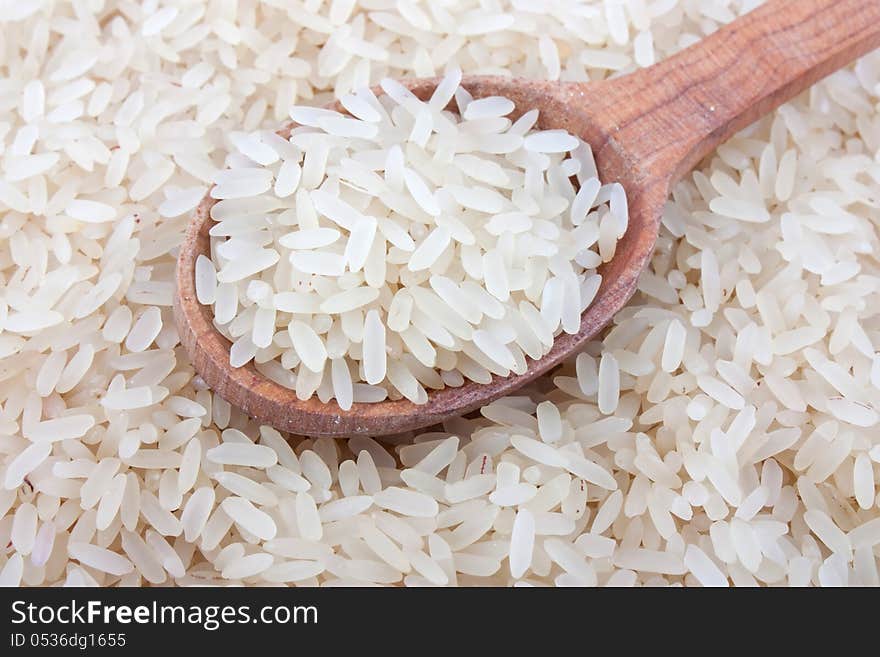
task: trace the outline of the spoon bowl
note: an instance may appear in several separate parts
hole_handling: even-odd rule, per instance
[[[591,305],[584,311],[577,334],[559,333],[549,353],[538,360],[528,359],[525,373],[493,378],[487,385],[469,381],[461,386],[429,391],[427,403],[418,405],[406,400],[357,403],[345,412],[333,401],[299,400],[294,392],[262,376],[251,363],[235,369],[229,363],[230,342],[214,327],[211,307],[198,303],[195,290],[195,264],[199,255],[210,256],[211,207],[217,201],[206,194],[190,222],[179,253],[174,311],[181,340],[197,372],[216,393],[259,421],[291,433],[314,436],[387,435],[438,424],[448,417],[463,415],[517,389],[552,369],[605,327],[636,291],[639,274],[648,265],[658,233],[663,209],[673,184],[725,139],[799,93],[818,80],[880,44],[880,3],[875,0],[772,0],[695,45],[660,63],[620,78],[586,83],[537,81],[503,77],[465,76],[460,84],[475,98],[504,95],[515,103],[512,119],[531,109],[539,110],[538,129],[563,129],[591,144],[602,183],[621,182],[628,198],[629,228],[617,244],[614,258],[598,268],[603,281]],[[423,101],[430,97],[440,79],[417,79],[400,81]],[[287,138],[292,124],[278,132]]]

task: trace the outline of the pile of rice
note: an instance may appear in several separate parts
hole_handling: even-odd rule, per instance
[[[466,379],[482,384],[528,370],[527,356],[536,361],[551,351],[555,334],[579,332],[582,312],[592,303],[602,280],[595,267],[611,260],[628,223],[627,198],[619,182],[601,186],[590,146],[563,130],[535,130],[540,113],[533,109],[511,121],[514,102],[498,95],[474,100],[461,85],[461,70],[448,72],[425,103],[393,79],[383,79],[380,97],[366,87],[340,99],[351,115],[324,108],[294,107],[290,113],[295,122],[288,139],[270,130],[232,136],[237,147],[212,189],[210,256],[201,254],[194,265],[197,301],[212,305],[214,324],[230,341],[229,363],[236,368],[253,361],[256,370],[306,401],[315,393],[323,403],[333,398],[344,411],[354,403],[406,398],[417,405],[428,402],[427,389],[462,386]]]
[[[78,3],[19,0],[5,3],[0,20],[0,328],[0,583],[7,585],[289,584],[522,585],[877,585],[880,373],[880,271],[875,223],[880,219],[880,52],[834,75],[726,144],[673,191],[654,258],[634,300],[586,351],[529,389],[430,432],[382,441],[289,438],[253,423],[208,390],[185,359],[171,317],[175,254],[189,216],[233,150],[235,133],[279,126],[293,105],[318,105],[387,77],[440,75],[449,70],[567,80],[599,79],[645,66],[688,45],[758,4],[750,0],[463,1],[442,3],[333,1]]]

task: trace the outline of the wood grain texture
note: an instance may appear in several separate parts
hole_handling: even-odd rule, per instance
[[[189,225],[178,259],[175,315],[181,340],[198,374],[222,397],[261,422],[295,434],[336,436],[392,434],[436,424],[448,417],[465,414],[511,392],[554,367],[603,328],[633,295],[640,271],[648,264],[657,235],[662,210],[671,186],[722,141],[836,69],[880,45],[880,0],[773,0],[693,46],[652,67],[618,79],[585,84],[547,82],[495,77],[465,77],[462,84],[476,97],[502,94],[515,102],[515,116],[534,108],[540,109],[540,129],[561,128],[581,136],[593,146],[602,182],[621,181],[629,198],[630,222],[613,260],[602,267],[603,282],[592,305],[584,313],[577,335],[559,334],[551,351],[539,361],[529,361],[525,374],[494,378],[488,385],[468,383],[461,387],[429,392],[429,402],[417,406],[405,400],[356,405],[343,412],[335,402],[323,403],[315,397],[301,402],[293,392],[263,377],[250,364],[241,368],[229,367],[229,342],[212,326],[212,308],[197,303],[194,278],[195,262],[199,254],[209,255],[210,207],[216,202],[206,195]],[[437,79],[403,81],[418,97],[427,98],[436,86]],[[279,131],[287,135],[290,125]]]
[[[593,124],[601,126],[623,157],[652,179],[677,181],[717,145],[818,81],[880,45],[880,0],[772,0],[673,57],[619,79],[587,85],[587,111]]]

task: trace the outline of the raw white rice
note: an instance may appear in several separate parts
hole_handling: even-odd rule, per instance
[[[525,353],[537,360],[549,350],[553,341],[536,337],[579,330],[581,311],[591,303],[601,279],[593,269],[610,256],[627,223],[626,197],[620,185],[612,185],[604,200],[597,200],[601,184],[595,177],[582,178],[583,194],[568,181],[569,173],[580,170],[580,160],[564,159],[562,153],[590,150],[582,141],[558,129],[519,134],[507,117],[516,108],[511,100],[499,96],[472,100],[459,116],[443,110],[442,99],[457,94],[458,70],[446,75],[434,96],[424,104],[393,80],[382,81],[386,94],[377,98],[367,89],[346,95],[345,104],[361,116],[354,118],[320,108],[295,106],[289,114],[298,123],[288,140],[273,135],[277,155],[261,159],[250,150],[270,133],[239,134],[234,141],[240,152],[228,158],[231,168],[215,174],[212,235],[227,237],[212,241],[212,262],[200,257],[195,269],[198,301],[214,305],[215,325],[234,343],[229,358],[235,368],[254,361],[277,372],[272,360],[295,371],[292,376],[274,375],[272,379],[294,389],[301,400],[325,389],[345,410],[354,403],[353,386],[363,383],[386,388],[389,398],[425,403],[428,388],[437,388],[457,376],[483,381],[483,370],[503,375],[525,371]],[[523,302],[538,308],[540,328],[525,326],[510,336],[499,328],[505,322],[515,322]],[[608,211],[620,220],[613,236],[597,244],[599,214]],[[480,141],[487,138],[510,138],[512,147],[496,150]],[[507,255],[515,241],[534,251],[516,259]],[[381,162],[366,168],[358,158],[369,151]],[[241,222],[262,208],[271,212],[258,222]],[[420,366],[439,370],[430,383]],[[499,181],[491,187],[482,186],[486,179]]]
[[[223,3],[222,17],[162,1],[119,12],[114,3],[5,3],[1,60],[6,76],[0,84],[0,273],[0,545],[0,586],[283,585],[760,586],[878,585],[880,350],[877,244],[880,54],[868,55],[731,139],[672,191],[654,256],[633,300],[579,355],[515,395],[414,436],[331,440],[291,436],[261,427],[206,388],[184,356],[171,317],[175,256],[189,216],[219,173],[275,158],[269,206],[257,196],[230,200],[225,217],[230,251],[268,250],[268,244],[241,239],[271,213],[301,252],[318,249],[344,256],[351,218],[317,194],[321,180],[338,179],[343,199],[353,199],[385,185],[383,148],[360,148],[347,160],[306,143],[326,114],[312,111],[294,118],[314,127],[284,145],[270,135],[294,107],[319,106],[337,97],[360,122],[388,122],[386,107],[361,90],[383,79],[452,74],[427,112],[398,110],[395,119],[410,152],[391,156],[388,180],[406,217],[419,212],[423,229],[412,235],[400,215],[377,220],[372,246],[356,276],[380,278],[379,265],[403,269],[423,249],[411,279],[435,296],[383,295],[371,302],[385,321],[386,375],[402,351],[407,327],[431,336],[438,370],[447,364],[467,317],[424,311],[442,298],[430,281],[455,245],[463,268],[485,274],[455,302],[465,314],[478,307],[493,341],[529,355],[547,350],[555,337],[538,305],[520,302],[508,323],[491,314],[521,292],[522,274],[506,272],[513,249],[464,249],[462,225],[435,220],[406,197],[405,166],[433,190],[431,164],[417,157],[427,130],[449,130],[446,104],[468,111],[456,72],[597,81],[664,58],[756,5],[748,0],[542,3],[541,7],[453,0],[439,13],[424,3],[307,3],[292,13],[271,3]],[[595,227],[587,219],[597,198],[612,202],[612,187],[600,185],[589,150],[579,147],[559,170],[579,180],[565,217],[594,245],[617,236],[619,217]],[[386,389],[366,384],[343,350],[362,341],[366,306],[343,313],[354,340],[317,322],[312,327],[328,346],[324,368],[352,401],[385,399]],[[504,155],[459,152],[444,170],[454,185],[509,191],[523,183]],[[265,288],[225,283],[213,290],[216,315],[228,326],[243,305],[266,311]],[[520,210],[487,216],[488,244],[544,232],[546,226]],[[515,149],[538,118],[531,112],[501,136],[481,136],[484,148]],[[277,300],[315,319],[322,312],[305,287]],[[453,200],[490,208],[494,195],[457,191]],[[568,259],[588,271],[603,259],[589,249]],[[476,379],[490,371],[469,356],[458,365]],[[618,393],[599,387],[611,378],[610,356],[616,364]],[[463,375],[449,370],[441,381],[460,386]],[[332,31],[351,30],[344,48]],[[489,115],[473,128],[501,125]],[[292,350],[282,331],[276,348]],[[345,279],[345,292],[365,284]],[[337,218],[319,214],[310,198]]]

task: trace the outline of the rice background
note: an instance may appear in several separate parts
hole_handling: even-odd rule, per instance
[[[455,419],[433,432],[383,441],[285,438],[255,425],[204,388],[179,345],[171,314],[175,254],[188,218],[241,131],[277,128],[292,104],[320,103],[385,77],[432,76],[458,65],[466,72],[582,81],[617,75],[674,53],[759,3],[720,0],[530,1],[137,2],[6,0],[0,3],[0,479],[0,583],[7,585],[289,584],[302,585],[876,585],[880,521],[877,505],[880,303],[876,225],[880,217],[880,52],[831,77],[725,144],[673,193],[651,268],[642,277],[639,295],[583,354],[523,394],[493,403],[476,419]],[[598,383],[615,394],[596,406]]]

